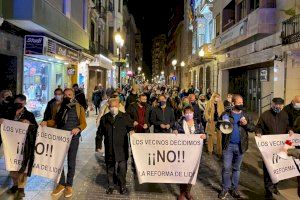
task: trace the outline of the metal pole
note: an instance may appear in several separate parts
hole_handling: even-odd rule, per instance
[[[121,51],[120,47],[118,47],[119,51],[119,55],[117,56],[119,56],[118,61],[119,61],[118,66],[118,84],[120,88],[121,86],[121,66],[120,62],[121,58],[121,54],[120,49]]]

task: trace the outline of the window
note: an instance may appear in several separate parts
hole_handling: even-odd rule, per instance
[[[263,8],[276,8],[276,0],[264,0],[266,1],[262,1],[260,6]]]
[[[94,39],[95,35],[95,26],[94,22],[91,22],[91,28],[90,35],[91,39],[90,37],[92,43],[93,41],[94,43],[95,37]]]
[[[71,15],[70,6],[71,8],[71,4],[69,0],[63,0],[63,12],[69,19]]]
[[[247,16],[247,2],[248,1],[244,0],[242,2],[237,5],[237,21],[239,21]]]
[[[121,0],[118,0],[118,12],[121,12]]]
[[[221,31],[221,23],[220,14],[218,14],[215,19],[215,23],[216,29],[215,27],[216,31],[216,36],[219,36]]]

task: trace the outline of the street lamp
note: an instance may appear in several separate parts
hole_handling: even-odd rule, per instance
[[[173,60],[172,61],[172,65],[175,67],[177,64],[177,60],[175,59]]]
[[[185,67],[185,62],[183,60],[180,65],[182,66],[180,67]]]
[[[121,58],[121,48],[122,48],[124,44],[124,40],[121,35],[120,33],[116,33],[115,38],[114,38],[116,43],[118,47],[117,49],[118,57],[118,62],[119,60],[118,66],[119,64],[118,69],[118,83],[120,87],[121,85],[121,62],[120,64]]]
[[[164,71],[161,71],[161,75],[164,75]]]
[[[138,67],[138,73],[140,73],[142,69],[141,67]]]
[[[201,50],[199,52],[199,57],[203,58],[205,54],[204,50],[203,49],[202,47]]]

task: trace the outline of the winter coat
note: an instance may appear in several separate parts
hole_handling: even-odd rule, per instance
[[[286,105],[283,110],[288,114],[289,122],[289,126],[292,127],[293,127],[294,124],[297,118],[300,117],[300,110],[297,110],[295,109],[293,104],[291,103],[287,105]]]
[[[214,116],[215,110],[214,101],[209,100],[206,105],[206,108],[204,114],[205,120],[207,121],[206,128],[206,132],[209,134],[213,134],[215,131],[214,120]],[[217,104],[217,112],[219,117],[221,116],[224,111],[224,106],[222,102],[220,100]]]
[[[153,123],[154,127],[154,132],[157,133],[169,133],[172,131],[170,130],[174,125],[175,121],[175,117],[173,109],[167,106],[164,110],[162,108],[158,107],[153,109],[150,116],[151,120],[150,120],[152,125]],[[170,125],[170,129],[163,129],[159,126],[162,124],[168,124]]]
[[[248,134],[250,132],[254,132],[255,130],[255,126],[253,122],[252,118],[247,112],[243,111],[242,110],[241,115],[244,116],[247,121],[247,124],[244,126],[240,125],[240,124],[238,125],[240,134],[240,141],[241,141],[240,145],[242,153],[246,152],[248,148],[248,141],[249,143]],[[226,150],[229,144],[231,139],[232,133],[228,134],[222,134],[222,149],[225,150]],[[228,115],[231,123],[233,124],[234,119],[232,113],[232,111],[226,111],[222,113],[220,119],[222,119],[224,115]],[[217,128],[219,128],[220,123],[217,123]]]
[[[60,104],[56,104],[56,99],[54,98],[50,100],[47,104],[46,111],[45,109],[43,121],[47,121],[53,119],[55,119],[55,117],[60,107]]]
[[[93,92],[92,97],[93,104],[97,107],[99,107],[100,104],[102,100],[102,94],[100,90],[97,90]]]
[[[75,91],[75,98],[78,102],[84,109],[85,110],[87,110],[88,106],[85,96],[84,92],[80,89],[77,91]]]
[[[135,103],[130,106],[129,107],[127,112],[132,120],[134,121],[138,121],[138,105],[139,107],[138,103]],[[145,114],[145,116],[144,120],[146,125],[147,123],[148,127],[145,131],[147,133],[149,132],[150,122],[150,114],[151,110],[150,106],[146,105]]]
[[[260,117],[258,122],[256,126],[256,133],[262,134],[265,135],[284,134],[288,133],[288,132],[291,128],[289,125],[289,121],[288,116],[286,112],[282,110],[281,112],[276,114],[272,109],[265,111]]]
[[[105,155],[105,162],[114,161],[124,161],[128,160],[129,146],[128,134],[133,128],[133,122],[129,116],[130,115],[120,112],[115,116],[115,119],[111,113],[105,114],[101,119],[96,135],[96,149],[102,149],[102,143],[103,137],[104,135]]]
[[[97,117],[96,121],[96,125],[99,126],[101,118],[106,114],[110,112],[109,107],[109,105],[107,101],[103,106],[100,107],[99,114]],[[125,109],[122,103],[119,103],[119,111],[125,113]]]

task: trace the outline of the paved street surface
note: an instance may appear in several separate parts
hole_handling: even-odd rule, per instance
[[[103,155],[100,153],[95,153],[95,148],[94,141],[96,129],[95,124],[95,117],[91,117],[87,120],[89,125],[87,129],[82,135],[82,140],[78,154],[77,161],[77,168],[74,187],[75,191],[73,199],[87,200],[102,199],[175,199],[179,192],[179,187],[175,184],[147,184],[139,185],[129,167],[127,180],[130,194],[126,196],[122,196],[116,191],[110,196],[105,194],[106,183],[105,166]],[[250,149],[245,156],[241,174],[240,189],[246,199],[263,199],[264,195],[264,191],[262,175],[262,165],[258,150],[255,145],[253,136],[251,138]],[[218,193],[220,189],[221,174],[221,164],[216,157],[210,156],[204,151],[201,163],[197,183],[192,189],[192,193],[195,199],[217,199]],[[29,179],[26,189],[26,199],[35,200],[46,200],[51,199],[51,192],[54,186],[53,182],[37,176],[34,176]],[[0,164],[0,199],[13,199],[13,197],[7,195],[5,191],[11,184],[8,174],[4,169],[3,155]],[[276,199],[296,199],[296,179],[292,179],[287,181],[283,181],[279,186],[282,193],[287,197],[280,196]],[[58,198],[62,200],[66,198],[62,196]],[[229,195],[228,199],[231,199]]]

